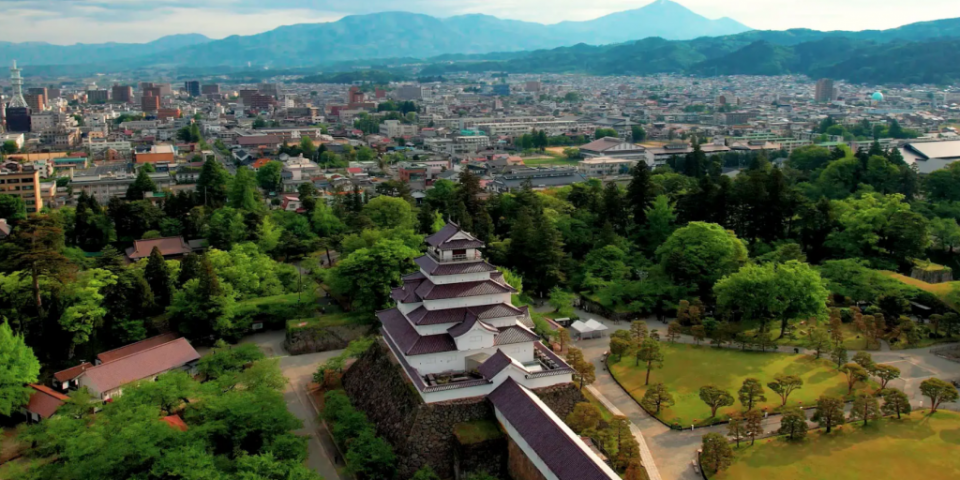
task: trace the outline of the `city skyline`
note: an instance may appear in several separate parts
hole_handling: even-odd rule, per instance
[[[345,16],[390,11],[406,11],[442,17],[474,13],[481,13],[501,18],[549,24],[565,21],[583,21],[622,11],[640,8],[653,2],[646,0],[601,0],[585,4],[571,0],[510,2],[498,1],[493,2],[433,0],[371,1],[360,4],[335,0],[312,2],[301,0],[277,0],[265,8],[263,4],[249,0],[208,0],[200,3],[181,0],[159,0],[148,4],[123,2],[119,0],[75,0],[68,2],[45,0],[0,0],[0,8],[5,13],[0,20],[0,41],[40,41],[63,45],[106,42],[143,43],[171,34],[199,33],[215,39],[236,35],[256,34],[286,25],[337,21]],[[679,3],[699,14],[712,19],[728,17],[756,29],[773,30],[808,28],[819,30],[855,30],[892,28],[915,22],[960,17],[960,4],[951,0],[923,0],[906,11],[891,1],[873,2],[854,0],[838,4],[824,0],[774,0],[770,1],[748,0],[734,4],[717,0],[684,0]]]

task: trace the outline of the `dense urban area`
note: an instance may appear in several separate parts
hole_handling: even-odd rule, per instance
[[[837,74],[826,78],[773,70],[745,76],[701,66],[692,72],[522,73],[511,58],[473,64],[433,62],[408,77],[383,69],[186,74],[175,70],[121,70],[69,75],[12,63],[0,96],[0,479],[285,480],[582,480],[960,478],[960,285],[951,272],[960,269],[960,85]]]

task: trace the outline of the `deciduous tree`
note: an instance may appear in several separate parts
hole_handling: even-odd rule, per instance
[[[745,421],[742,414],[738,413],[733,413],[727,425],[727,435],[735,440],[737,448],[740,448],[740,440],[747,438],[747,429]]]
[[[746,378],[738,392],[739,401],[749,412],[757,403],[766,401],[762,384],[757,378]]]
[[[734,455],[732,449],[724,436],[718,433],[710,433],[703,436],[702,443],[702,451],[700,459],[701,465],[704,469],[712,474],[714,474],[726,468],[732,463]]]
[[[637,352],[636,358],[638,367],[641,361],[646,364],[646,370],[645,385],[649,385],[650,372],[655,368],[662,368],[664,357],[658,341],[651,338],[647,338],[640,345]]]
[[[887,383],[900,377],[901,373],[899,368],[885,364],[876,364],[872,373],[875,376],[881,381],[880,389],[881,391],[887,388]]]
[[[842,398],[824,395],[817,400],[817,407],[812,419],[822,427],[826,428],[826,433],[830,433],[833,427],[841,425],[845,423],[844,412],[844,402]]]
[[[708,385],[700,388],[699,393],[699,398],[711,408],[711,417],[716,417],[716,412],[719,408],[733,405],[735,400],[728,392],[712,385]]]
[[[758,409],[744,413],[744,418],[747,434],[751,439],[751,445],[753,445],[757,437],[763,434],[764,430],[762,422],[763,416]]]
[[[29,401],[33,389],[26,386],[37,381],[40,370],[40,365],[31,348],[26,345],[22,337],[14,334],[8,323],[4,320],[0,325],[0,371],[0,415],[9,416]]]
[[[806,437],[807,431],[806,417],[801,409],[793,407],[785,409],[782,414],[781,419],[781,425],[777,433],[785,436],[790,440],[800,440]]]
[[[649,386],[641,401],[642,405],[649,410],[654,410],[656,414],[660,413],[662,407],[668,407],[673,406],[675,402],[673,397],[666,388],[663,383],[656,383],[650,386]]]
[[[869,421],[881,418],[881,413],[879,403],[875,396],[865,393],[858,393],[855,397],[852,404],[850,414],[850,420],[855,421],[862,420],[865,427]]]
[[[573,411],[566,417],[565,421],[575,432],[580,433],[595,429],[602,419],[601,413],[598,407],[588,402],[582,402],[576,404]]]
[[[936,412],[941,403],[946,402],[956,402],[960,396],[956,388],[952,384],[937,378],[930,378],[922,382],[920,386],[921,393],[930,399],[931,407],[931,414]]]
[[[782,400],[781,406],[786,406],[789,397],[791,393],[802,388],[803,384],[803,379],[796,375],[789,375],[784,373],[776,374],[774,381],[767,384],[768,388],[775,392]]]
[[[838,369],[845,374],[848,387],[847,395],[851,394],[856,384],[868,380],[868,372],[862,367],[855,363],[847,363]]]
[[[898,419],[901,419],[901,414],[909,414],[912,410],[909,399],[905,393],[897,389],[891,388],[882,390],[881,395],[884,401],[881,409],[884,414],[889,415],[896,414]]]

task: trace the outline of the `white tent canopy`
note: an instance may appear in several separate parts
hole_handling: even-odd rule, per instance
[[[601,323],[593,319],[591,319],[586,322],[578,320],[571,325],[570,328],[577,333],[578,337],[582,339],[597,338],[602,337],[602,332],[609,329]]]

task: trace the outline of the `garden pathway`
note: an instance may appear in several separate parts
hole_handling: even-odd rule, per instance
[[[575,345],[583,350],[584,356],[596,366],[596,380],[591,386],[591,393],[596,392],[625,415],[638,430],[653,457],[649,464],[655,466],[651,470],[663,480],[696,480],[702,477],[692,468],[704,434],[714,432],[726,435],[727,427],[723,425],[678,431],[672,431],[641,408],[628,392],[619,386],[606,369],[602,357],[609,347],[609,334],[616,330],[628,330],[631,323],[626,321],[615,322],[598,315],[576,310],[576,314],[582,319],[594,319],[603,323],[610,329],[603,338],[574,341]],[[925,400],[919,392],[919,385],[922,380],[935,376],[947,380],[960,379],[960,365],[936,356],[930,352],[930,348],[923,349],[871,352],[876,362],[894,365],[901,369],[903,378],[891,382],[891,386],[901,389],[907,393],[915,407],[922,407]],[[780,415],[773,415],[763,421],[764,432],[773,432],[780,428]],[[644,320],[650,330],[657,329],[661,336],[665,336],[667,324],[649,318]],[[806,349],[780,345],[776,350],[783,353],[813,353]],[[677,342],[684,343],[696,343],[690,335],[681,335]],[[959,404],[947,404],[943,408],[960,410]],[[807,410],[808,425],[815,426],[808,420],[814,411]],[[538,311],[550,311],[549,307],[540,307]]]

